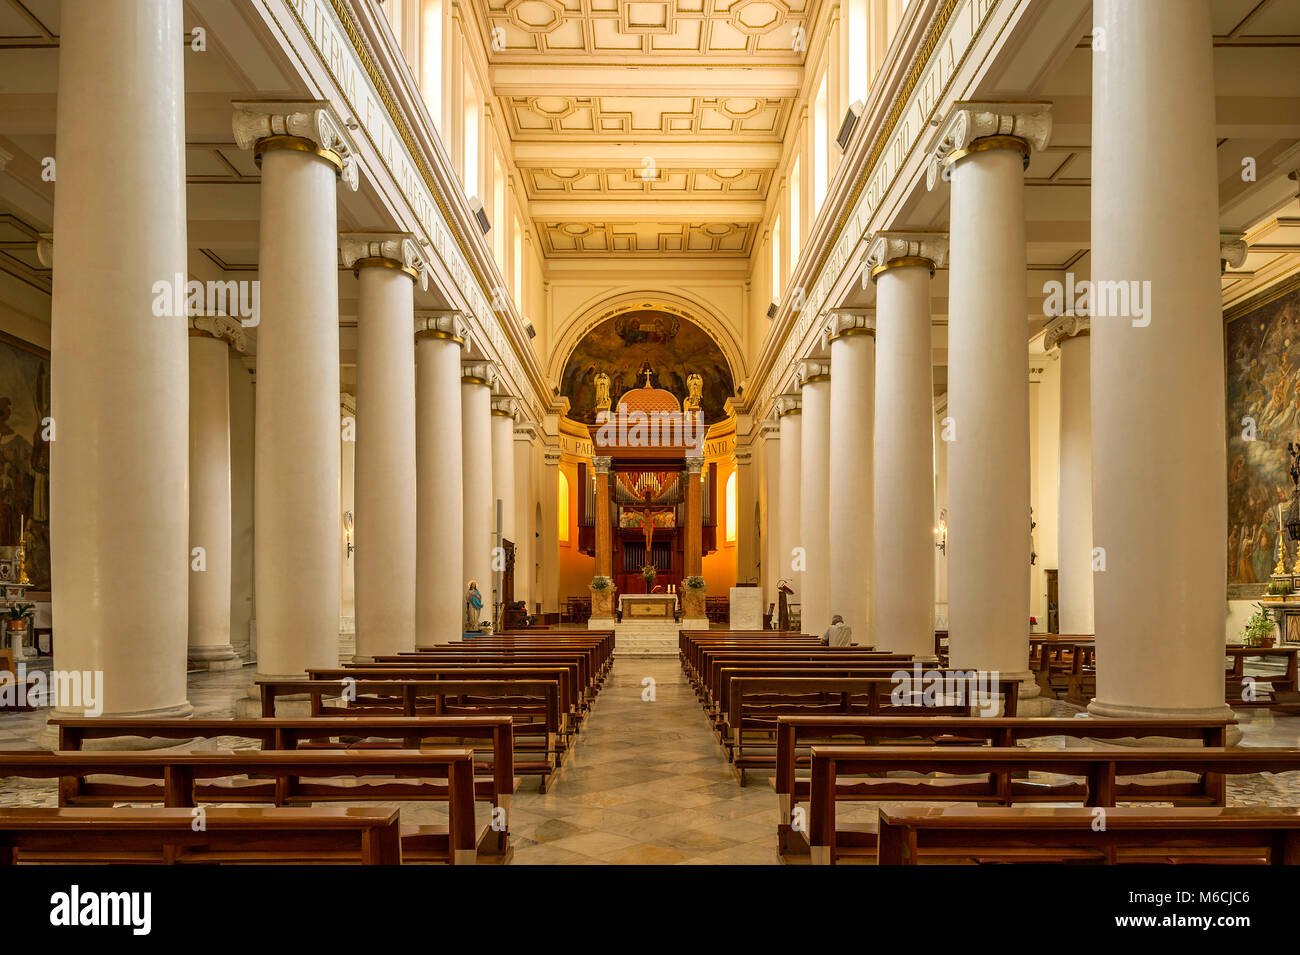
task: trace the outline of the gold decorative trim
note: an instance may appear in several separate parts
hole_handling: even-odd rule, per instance
[[[797,408],[792,408],[782,411],[778,411],[776,415],[778,419],[789,415],[801,415],[801,408],[795,407]]]
[[[301,137],[286,135],[274,135],[258,140],[254,147],[254,162],[261,169],[263,152],[282,150],[304,152],[321,159],[333,166],[337,175],[341,176],[343,169],[343,159],[336,151],[319,147],[311,141]]]
[[[446,340],[451,341],[463,347],[465,343],[464,338],[450,333],[435,329],[427,329],[415,332],[414,337],[417,342],[424,339]]]
[[[935,272],[935,264],[931,259],[921,256],[901,256],[874,267],[871,271],[872,282],[876,281],[877,276],[892,269],[908,267],[923,267],[928,269],[932,279]]]
[[[413,269],[397,261],[380,256],[368,256],[356,260],[353,265],[353,275],[357,276],[362,268],[371,267],[395,269],[402,272],[414,281],[419,279],[418,273]]]
[[[819,382],[827,382],[831,380],[830,374],[816,374],[801,380],[800,385],[802,386]]]
[[[515,415],[511,413],[493,408],[490,415],[510,418],[514,419]],[[468,380],[463,378],[462,381]]]
[[[477,384],[490,387],[492,383],[488,380],[480,377],[467,375],[462,375],[461,382],[463,383]]]
[[[856,326],[851,326],[828,336],[827,340],[832,342],[840,338],[856,335],[865,335],[874,338],[876,335],[876,329]],[[809,380],[821,380],[821,376],[820,377]],[[829,380],[829,375],[824,377]]]
[[[964,149],[955,150],[946,157],[943,162],[944,169],[950,167],[970,155],[984,151],[999,150],[1019,150],[1022,154],[1022,168],[1027,168],[1030,162],[1031,147],[1027,141],[1019,137],[1007,135],[994,135],[979,138],[972,141],[968,147]]]

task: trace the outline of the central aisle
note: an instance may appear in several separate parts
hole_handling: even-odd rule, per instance
[[[632,658],[616,656],[615,662],[571,753],[549,793],[537,794],[535,781],[527,778],[513,800],[509,823],[514,850],[513,864],[779,864],[776,848],[776,797],[765,778],[752,779],[748,788],[739,787],[676,658]]]

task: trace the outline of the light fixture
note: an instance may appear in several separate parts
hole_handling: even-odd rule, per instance
[[[939,522],[938,526],[934,528],[934,532],[936,539],[935,545],[946,557],[946,542],[947,534],[946,509],[942,509],[940,513]]]
[[[354,552],[355,548],[352,533],[354,520],[352,510],[346,510],[343,515],[343,526],[345,531],[346,547],[346,554],[349,559]]]
[[[482,232],[487,235],[491,228],[491,224],[486,214],[482,201],[476,197],[470,197],[469,202],[470,209],[478,223]]]

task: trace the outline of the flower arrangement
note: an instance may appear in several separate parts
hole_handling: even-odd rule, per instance
[[[1274,623],[1265,611],[1261,604],[1255,604],[1255,611],[1248,619],[1241,633],[1241,638],[1243,645],[1251,647],[1267,647],[1273,644]]]
[[[603,591],[609,589],[613,583],[612,579],[607,576],[597,576],[593,577],[590,587],[592,591]]]
[[[706,585],[704,578],[698,575],[684,577],[682,582],[683,586],[691,590],[704,590]]]

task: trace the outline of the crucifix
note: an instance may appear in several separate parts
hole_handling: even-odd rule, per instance
[[[653,498],[653,489],[648,487],[644,491],[645,505],[639,508],[642,520],[642,528],[645,539],[645,553],[643,566],[653,566],[651,552],[654,527],[653,515],[657,511],[664,511],[670,509],[663,506],[656,506],[651,503]]]

